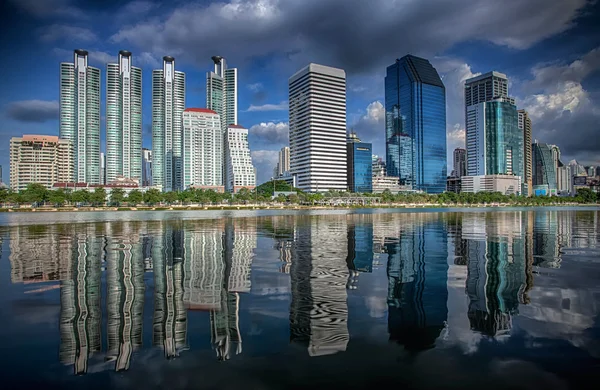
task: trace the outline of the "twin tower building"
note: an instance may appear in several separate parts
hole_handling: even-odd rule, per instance
[[[193,187],[236,192],[241,188],[254,188],[256,184],[256,172],[252,162],[248,145],[248,130],[237,124],[237,69],[228,69],[223,57],[213,56],[214,70],[207,74],[207,108],[186,108],[185,72],[175,70],[175,58],[166,55],[163,59],[163,68],[152,71],[152,185],[165,191],[175,191]],[[132,64],[133,55],[128,51],[119,51],[118,63],[107,64],[106,99],[106,149],[105,178],[101,168],[100,113],[101,100],[100,89],[101,80],[100,69],[88,66],[88,51],[74,50],[74,63],[60,63],[60,138],[70,140],[74,147],[75,164],[73,182],[93,184],[109,184],[121,176],[142,182],[142,70]]]

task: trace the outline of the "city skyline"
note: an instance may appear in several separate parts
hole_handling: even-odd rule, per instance
[[[597,106],[597,84],[594,77],[598,55],[597,44],[586,38],[599,30],[590,24],[599,6],[581,0],[567,5],[557,1],[545,6],[554,12],[535,20],[531,28],[505,29],[512,21],[503,10],[492,7],[485,9],[488,24],[502,28],[491,28],[482,36],[476,35],[472,20],[465,24],[447,44],[436,43],[428,33],[420,46],[413,41],[382,43],[361,50],[363,42],[355,48],[346,47],[346,38],[338,34],[328,37],[320,31],[308,35],[310,45],[298,47],[293,35],[279,34],[264,47],[253,43],[246,48],[240,47],[245,35],[236,30],[216,39],[214,34],[199,34],[187,21],[211,16],[215,10],[182,4],[160,7],[152,3],[131,17],[138,25],[117,18],[111,23],[66,20],[59,12],[48,12],[44,19],[34,4],[11,2],[1,5],[5,15],[14,15],[6,26],[25,21],[38,24],[43,37],[24,30],[20,40],[4,43],[4,49],[16,54],[35,48],[42,54],[23,78],[25,70],[12,68],[2,75],[2,84],[14,92],[0,99],[4,119],[0,125],[1,144],[5,145],[10,137],[25,134],[55,135],[58,131],[57,62],[72,61],[72,50],[76,47],[89,48],[90,65],[99,69],[103,85],[107,62],[113,62],[119,50],[130,49],[137,64],[143,71],[143,147],[150,147],[149,129],[151,122],[151,73],[165,54],[177,57],[178,68],[186,73],[186,107],[204,107],[207,69],[212,66],[211,55],[222,54],[232,66],[239,69],[239,122],[249,129],[250,145],[261,182],[269,179],[277,159],[277,152],[287,141],[287,78],[296,70],[310,62],[339,67],[348,72],[348,104],[347,123],[364,141],[373,143],[374,154],[383,155],[384,136],[382,112],[384,67],[394,59],[409,53],[427,58],[440,73],[447,89],[447,161],[450,168],[454,148],[462,145],[464,133],[464,110],[461,97],[461,82],[473,75],[496,70],[506,74],[512,81],[511,90],[517,100],[517,106],[530,111],[534,139],[560,146],[565,160],[576,159],[585,165],[599,165],[596,140],[589,137],[599,119],[593,108]],[[153,32],[177,22],[189,8],[189,18],[181,21],[195,47],[191,46],[186,34],[167,45],[162,35],[154,45],[138,37],[139,28],[146,27]],[[269,3],[268,10],[279,13],[283,23],[294,18],[289,8]],[[533,6],[529,3],[507,7],[516,14],[526,18]],[[99,20],[123,13],[122,8],[108,6],[97,15]],[[92,10],[64,0],[63,4],[83,15],[89,15]],[[103,151],[106,126],[102,101],[100,132]],[[470,6],[456,6],[462,20],[473,11]],[[455,20],[455,14],[435,19],[432,23]],[[250,20],[263,21],[265,14],[250,14]],[[327,49],[338,44],[347,56]],[[355,35],[346,26],[340,32],[350,37]],[[223,4],[212,8],[235,13]],[[253,10],[257,3],[249,1],[241,3]],[[361,52],[374,54],[377,60],[367,59]],[[8,166],[7,157],[0,157],[0,165]],[[564,128],[575,129],[569,137],[565,136]],[[306,11],[314,16],[318,11],[311,6]],[[378,10],[365,10],[357,3],[355,8],[372,13]],[[147,21],[159,17],[154,25]],[[356,30],[365,32],[362,23]],[[489,55],[477,55],[482,50]]]

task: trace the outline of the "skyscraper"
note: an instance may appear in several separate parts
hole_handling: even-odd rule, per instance
[[[60,112],[59,137],[72,142],[74,146],[75,164],[74,177],[69,181],[84,182],[91,184],[100,184],[100,89],[101,77],[99,68],[88,66],[88,52],[77,48],[74,52],[74,63],[60,63]]]
[[[445,87],[436,70],[428,60],[410,55],[397,59],[393,65],[388,66],[385,81],[386,139],[386,153],[387,173],[391,176],[399,176],[400,184],[431,193],[441,193],[445,191],[447,174],[446,157],[446,124]]]
[[[224,134],[228,125],[234,124],[238,124],[237,111],[237,68],[228,69],[224,58],[220,56],[213,56],[212,59],[214,63],[214,71],[207,73],[207,92],[206,107],[216,112],[221,117],[221,127]]]
[[[120,50],[117,63],[107,63],[106,121],[106,179],[108,183],[114,181],[119,175],[136,180],[141,184],[142,178],[142,69],[132,66],[132,55],[130,51]]]
[[[142,186],[152,186],[152,150],[144,148],[142,150]]]
[[[314,192],[320,192],[330,190],[345,191],[347,187],[346,176],[346,75],[344,70],[311,63],[297,72],[289,78],[289,130],[290,152],[290,173],[296,176],[297,187],[305,191]]]
[[[355,133],[351,133],[351,135],[348,139],[347,144],[347,171],[348,191],[356,193],[372,193],[372,144],[362,142],[356,137]]]
[[[153,161],[153,186],[161,187],[163,191],[182,190],[182,114],[185,107],[185,73],[175,70],[175,58],[166,55],[163,59],[163,69],[154,70],[152,76],[152,139]]]
[[[106,157],[104,153],[102,151],[100,154],[100,184],[106,184]]]
[[[453,153],[454,169],[454,176],[459,178],[466,175],[466,150],[462,148],[456,148]]]
[[[557,175],[556,166],[554,162],[552,149],[553,145],[546,144],[535,141],[532,145],[533,177],[533,188],[535,195],[555,195],[557,190]]]
[[[222,169],[223,163],[223,138],[220,117],[215,111],[202,108],[186,108],[183,113],[183,189],[193,186],[198,186],[221,187],[223,184]]]
[[[224,183],[226,191],[236,193],[242,188],[253,189],[256,185],[256,171],[251,158],[248,141],[248,130],[242,126],[233,124],[228,126],[225,136],[225,177]]]
[[[277,171],[278,169],[278,176],[283,176],[285,173],[290,171],[290,148],[286,146],[279,151],[278,160]]]
[[[508,97],[508,80],[506,75],[495,71],[493,71],[482,75],[471,78],[465,81],[465,107],[493,100],[499,97]]]
[[[523,132],[524,156],[523,160],[524,164],[524,171],[523,169],[524,176],[522,179],[522,194],[526,196],[531,196],[532,192],[532,150],[531,146],[532,142],[532,123],[526,110],[520,109],[522,110],[518,110],[518,122],[519,130]]]

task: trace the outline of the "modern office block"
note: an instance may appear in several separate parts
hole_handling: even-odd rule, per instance
[[[70,182],[74,174],[74,148],[72,142],[55,136],[33,135],[24,135],[20,137],[13,137],[10,141],[10,185],[13,190],[20,191],[26,189],[29,184],[36,183],[41,184],[50,190],[56,182]]]
[[[453,153],[454,171],[454,176],[459,178],[466,175],[466,149],[462,148],[456,148]]]
[[[248,130],[240,125],[229,125],[225,137],[225,190],[229,192],[236,193],[242,188],[253,189],[256,185],[256,170],[252,162],[248,141]]]
[[[356,193],[371,193],[373,189],[372,186],[373,177],[372,170],[372,144],[368,143],[363,143],[357,137],[353,138],[349,138],[347,144],[347,171],[348,191]]]
[[[533,177],[533,186],[547,186],[547,195],[556,195],[557,189],[557,174],[556,167],[553,156],[553,145],[536,142],[532,143]],[[540,195],[539,193],[533,195]]]
[[[386,140],[386,162],[388,175],[398,177],[401,185],[408,186],[414,190],[420,190],[430,193],[443,193],[446,188],[447,167],[446,162],[446,120],[445,87],[435,68],[425,59],[408,55],[399,59],[392,65],[388,67],[385,80]]]
[[[223,163],[223,139],[220,116],[215,111],[202,108],[186,108],[183,113],[183,188],[196,187],[219,187],[223,185],[222,169]]]
[[[531,146],[532,142],[532,123],[526,110],[518,110],[518,122],[519,130],[523,132],[523,143],[524,147],[523,160],[524,166],[522,182],[523,189],[522,194],[526,196],[532,196],[532,184],[533,186],[532,177],[532,150]]]
[[[289,129],[290,151],[290,172],[297,177],[297,187],[309,192],[321,192],[331,190],[343,191],[347,189],[346,172],[346,75],[344,70],[315,64],[310,64],[297,72],[289,78]]]
[[[496,174],[496,175],[464,176],[461,179],[460,187],[461,187],[460,191],[466,193],[489,192],[499,192],[505,195],[515,194],[516,195],[520,194],[521,188],[521,180],[520,176]]]
[[[152,78],[152,134],[153,170],[152,185],[160,188],[164,191],[181,190],[183,185],[181,180],[183,176],[182,157],[182,116],[185,106],[185,73],[175,70],[175,58],[166,55],[163,59],[163,69],[153,71]]]
[[[144,148],[142,150],[142,186],[152,186],[152,150]]]
[[[110,183],[120,176],[136,180],[140,183],[142,182],[142,69],[132,66],[132,55],[130,51],[120,50],[117,63],[107,63],[106,119],[106,181]]]
[[[88,52],[77,48],[74,52],[74,63],[60,63],[60,101],[59,138],[73,142],[75,162],[74,176],[68,182],[77,182],[93,184],[100,184],[100,103],[101,95],[100,91],[101,77],[99,69],[88,65]]]

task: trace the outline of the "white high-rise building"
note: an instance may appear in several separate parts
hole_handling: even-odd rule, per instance
[[[227,131],[225,141],[225,191],[236,193],[242,188],[253,189],[256,185],[256,171],[251,158],[248,140],[248,130],[240,125],[229,125]]]
[[[100,184],[100,91],[101,77],[99,68],[88,66],[88,52],[77,48],[74,52],[74,63],[60,63],[60,112],[59,137],[72,142],[74,146],[75,164],[74,176],[71,181],[93,184]]]
[[[144,148],[142,148],[142,186],[152,186],[152,150]]]
[[[284,175],[285,173],[290,171],[290,148],[286,146],[280,149],[278,157],[277,174],[280,177]]]
[[[175,59],[166,55],[163,59],[163,69],[154,70],[152,76],[152,136],[153,168],[152,185],[160,188],[164,191],[181,190],[183,186],[181,181],[183,177],[182,160],[182,116],[185,106],[185,72],[175,71]]]
[[[185,189],[191,186],[212,187],[219,187],[223,185],[222,169],[223,163],[223,135],[221,129],[221,124],[220,117],[215,111],[203,108],[186,108],[183,113],[183,188]]]
[[[214,71],[207,73],[207,92],[206,107],[214,111],[220,115],[223,133],[229,125],[238,123],[237,113],[238,109],[237,102],[237,68],[228,69],[224,58],[220,56],[213,56],[212,59],[214,63]]]
[[[132,55],[130,51],[120,50],[118,59],[118,63],[107,63],[106,121],[106,179],[108,184],[120,176],[136,180],[141,184],[142,178],[142,69],[132,66]]]
[[[311,192],[320,192],[330,190],[345,191],[347,187],[346,168],[346,75],[344,70],[315,64],[310,64],[289,77],[289,130],[290,152],[290,173],[296,176],[297,187],[303,190]]]

